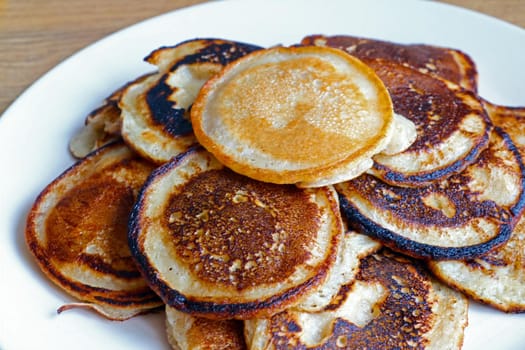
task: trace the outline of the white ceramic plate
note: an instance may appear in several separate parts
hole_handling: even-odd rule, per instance
[[[0,350],[45,349],[168,349],[164,331],[163,314],[138,317],[125,322],[107,321],[90,312],[78,310],[57,315],[55,309],[71,299],[44,278],[27,252],[23,236],[26,214],[37,194],[54,178],[73,162],[67,150],[68,139],[81,127],[85,115],[99,104],[111,91],[125,82],[151,69],[141,59],[158,46],[174,44],[195,37],[221,37],[268,46],[280,43],[293,44],[309,33],[348,34],[405,42],[420,42],[459,48],[471,55],[478,65],[480,77],[480,95],[499,104],[525,106],[525,30],[492,18],[458,8],[428,1],[388,0],[366,1],[245,0],[214,2],[169,13],[132,26],[90,46],[67,60],[41,78],[12,105],[0,119],[0,323]],[[471,304],[468,325],[463,349],[525,349],[525,315],[508,315],[477,304]]]

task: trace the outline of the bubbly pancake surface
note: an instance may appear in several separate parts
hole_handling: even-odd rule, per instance
[[[278,183],[308,182],[332,175],[331,171],[352,162],[358,164],[384,149],[391,136],[393,124],[392,106],[387,92],[381,82],[370,69],[359,61],[337,50],[325,48],[308,47],[285,48],[280,47],[256,52],[246,56],[230,65],[203,87],[191,111],[192,122],[199,142],[229,167],[238,172],[259,180]]]
[[[45,274],[54,282],[68,293],[88,303],[72,305],[90,307],[110,318],[120,319],[127,318],[153,307],[158,307],[162,303],[149,288],[136,267],[127,244],[127,220],[139,189],[153,168],[150,163],[139,158],[121,143],[109,145],[90,155],[66,171],[46,188],[37,199],[28,217],[26,232],[26,240],[30,250]]]
[[[524,168],[519,154],[510,138],[498,128],[491,135],[490,145],[480,156],[477,162],[468,167],[464,172],[426,187],[414,188],[404,188],[392,186],[382,182],[371,175],[366,175],[336,186],[341,196],[342,209],[348,218],[350,224],[355,224],[363,232],[381,240],[385,244],[412,256],[439,259],[460,259],[478,256],[503,243],[509,238],[511,231],[524,207]]]
[[[144,188],[131,218],[130,244],[135,257],[152,288],[159,294],[166,304],[188,313],[213,318],[245,318],[260,314],[269,314],[295,302],[297,298],[322,282],[333,264],[342,231],[336,192],[330,188],[304,190],[291,186],[282,186],[255,181],[226,169],[211,154],[197,147],[155,171]]]
[[[267,319],[258,319],[245,321],[245,335],[249,349],[288,349],[292,348],[311,349],[343,348],[348,349],[402,349],[406,348],[431,349],[460,349],[463,339],[463,331],[467,322],[467,301],[462,295],[443,286],[433,279],[420,263],[392,253],[387,250],[361,258],[356,279],[341,287],[337,295],[330,304],[320,311],[311,313],[290,309]]]

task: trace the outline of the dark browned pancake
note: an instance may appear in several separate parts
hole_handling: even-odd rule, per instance
[[[522,214],[512,233],[509,240],[503,245],[473,260],[461,261],[450,260],[439,262],[429,262],[430,267],[435,274],[448,284],[461,291],[472,298],[506,312],[525,312],[525,218]],[[521,155],[525,157],[525,107],[509,107],[488,105],[487,108],[494,123],[507,131],[517,146]]]
[[[208,79],[220,71],[224,65],[260,48],[254,45],[219,39],[196,39],[186,41],[174,46],[158,48],[145,59],[150,63],[154,64],[160,69],[158,74],[136,84],[129,86],[123,93],[119,106],[122,110],[122,135],[127,144],[138,153],[156,163],[161,164],[167,161],[176,155],[183,152],[196,143],[189,117],[189,111],[200,88]]]
[[[161,305],[161,301],[149,288],[136,267],[127,244],[127,229],[128,217],[139,189],[153,169],[151,164],[139,158],[122,143],[116,143],[104,147],[86,157],[67,170],[43,190],[36,200],[28,216],[26,231],[26,240],[29,248],[43,272],[57,285],[65,291],[84,302],[63,306],[60,311],[73,307],[85,307],[93,309],[112,319],[125,319]]]
[[[342,208],[348,219],[349,224],[364,233],[381,240],[384,244],[409,255],[422,258],[445,259],[464,259],[479,256],[500,245],[509,239],[512,229],[523,210],[525,202],[524,187],[524,167],[519,153],[508,135],[497,128],[492,132],[489,146],[480,156],[477,162],[469,166],[464,172],[426,187],[416,188],[402,188],[389,185],[370,175],[366,175],[354,180],[337,185]]]
[[[402,44],[374,39],[357,37],[345,35],[326,36],[320,35],[312,35],[305,37],[300,44],[307,45],[318,45],[335,47],[344,50],[353,55],[361,59],[381,58],[407,65],[425,73],[431,73],[462,86],[467,89],[477,91],[477,70],[474,62],[467,54],[459,50],[455,49],[422,44]]]
[[[300,189],[292,185],[278,185],[256,181],[233,172],[222,165],[209,153],[201,148],[195,148],[179,156],[153,172],[143,188],[131,216],[129,241],[132,252],[144,276],[167,305],[196,316],[218,319],[244,319],[270,315],[298,302],[299,298],[323,283],[334,263],[343,230],[336,193],[333,188]]]
[[[356,279],[342,287],[332,303],[319,312],[312,313],[298,312],[292,309],[275,315],[268,319],[249,320],[245,322],[245,337],[250,349],[372,349],[460,349],[463,341],[463,333],[467,323],[467,301],[465,297],[434,280],[421,263],[395,254],[386,249],[378,253],[362,259]]]

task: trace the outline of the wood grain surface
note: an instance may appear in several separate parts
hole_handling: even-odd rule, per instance
[[[32,83],[47,71],[78,50],[111,33],[144,19],[169,11],[205,2],[205,0],[56,0],[0,0],[0,114]],[[525,28],[525,0],[446,0],[442,2],[467,8],[493,16]]]

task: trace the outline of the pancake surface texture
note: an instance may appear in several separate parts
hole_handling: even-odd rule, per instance
[[[243,333],[243,322],[238,320],[212,320],[204,318],[195,317],[171,307],[166,306],[166,330],[168,341],[173,350],[246,350],[246,345]]]
[[[403,64],[416,69],[423,73],[430,73],[457,84],[465,88],[473,91],[477,91],[477,82],[478,74],[474,61],[465,53],[460,50],[423,44],[406,44],[396,43],[374,39],[343,35],[328,36],[320,35],[312,35],[304,38],[301,43],[304,45],[313,45],[333,47],[341,49],[361,59],[372,59],[379,58]]]
[[[375,254],[362,258],[360,262],[356,279],[342,287],[330,304],[321,311],[309,313],[289,309],[270,318],[245,321],[245,336],[249,349],[340,349],[460,349],[463,341],[463,333],[467,323],[467,300],[460,294],[436,282],[419,262],[383,250]]]
[[[261,181],[277,183],[297,183],[303,187],[318,186],[342,181],[359,175],[372,165],[371,157],[385,149],[391,139],[394,127],[394,121],[391,101],[386,89],[374,72],[360,61],[336,49],[316,47],[278,47],[252,53],[227,66],[221,73],[207,82],[201,90],[191,110],[191,117],[196,137],[202,145],[212,153],[225,165],[237,172]]]
[[[506,312],[525,312],[525,219],[522,215],[512,232],[510,239],[504,244],[477,258],[465,261],[457,261],[453,260],[436,262],[429,262],[430,267],[435,274],[448,284],[461,291],[472,298]],[[507,107],[490,105],[488,109],[493,122],[507,131],[517,146],[522,157],[525,156],[525,107]]]
[[[459,173],[476,160],[481,152],[487,147],[492,124],[480,99],[472,92],[450,82],[391,61],[375,59],[364,61],[375,71],[385,84],[392,99],[395,113],[413,121],[417,130],[417,138],[405,151],[393,155],[381,154],[374,157],[374,165],[370,172],[388,183],[399,186],[408,187],[425,186],[435,181],[445,179],[454,174]]]
[[[301,189],[291,185],[283,186],[256,181],[233,172],[226,168],[204,149],[195,148],[177,157],[154,172],[142,190],[130,220],[130,246],[139,267],[152,287],[167,305],[192,315],[218,319],[238,318],[242,319],[275,313],[297,302],[298,298],[322,283],[333,265],[343,231],[337,196],[333,188]]]
[[[382,182],[371,175],[365,175],[353,180],[337,185],[343,211],[347,217],[350,225],[355,225],[357,230],[380,240],[386,245],[414,257],[441,259],[462,259],[479,256],[500,245],[509,239],[511,231],[524,207],[524,168],[519,153],[507,134],[497,128],[492,132],[489,147],[482,153],[477,162],[469,166],[464,172],[426,187],[414,188],[404,188],[392,186]]]
[[[150,163],[139,158],[120,142],[103,147],[98,151],[89,155],[66,171],[44,189],[37,199],[28,217],[26,229],[26,240],[29,248],[43,272],[56,284],[69,294],[84,302],[64,305],[59,311],[74,307],[82,307],[91,308],[109,318],[123,320],[161,305],[161,301],[149,288],[136,267],[127,244],[127,220],[138,191],[154,167]]]
[[[183,152],[196,143],[189,117],[189,111],[197,93],[206,80],[219,72],[223,66],[250,52],[261,49],[257,46],[220,39],[196,39],[183,42],[175,46],[158,48],[145,59],[159,68],[158,73],[125,89],[119,104],[122,111],[122,135],[127,144],[138,153],[144,157],[158,164],[162,164],[174,156]]]

